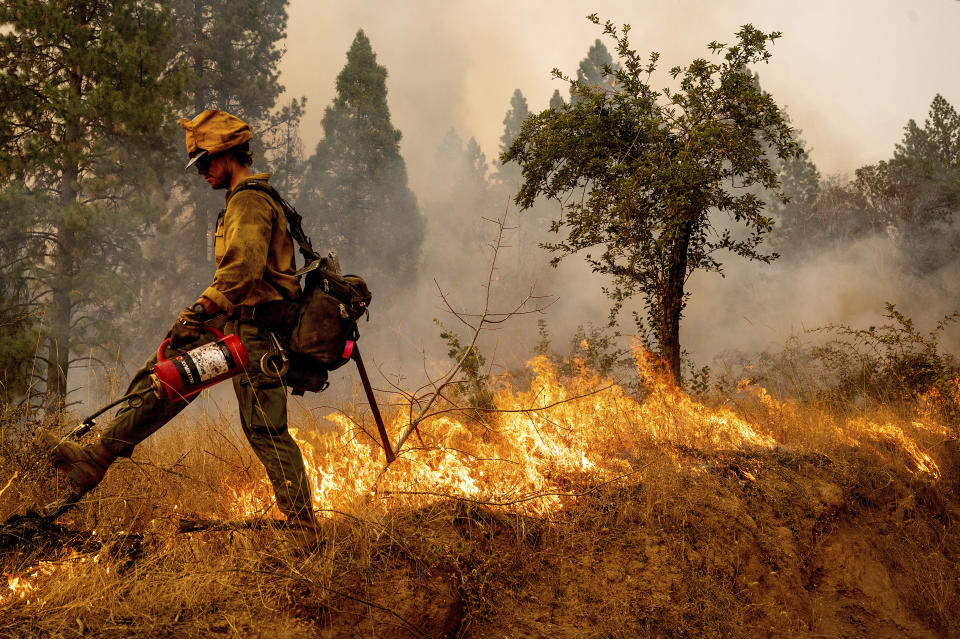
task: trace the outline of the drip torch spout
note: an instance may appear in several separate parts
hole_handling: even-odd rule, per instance
[[[144,399],[144,395],[151,391],[140,391],[125,395],[118,399],[104,406],[86,418],[75,428],[66,435],[62,441],[69,439],[79,439],[88,432],[96,423],[96,418],[108,410],[128,400],[130,405],[133,409],[143,404]]]

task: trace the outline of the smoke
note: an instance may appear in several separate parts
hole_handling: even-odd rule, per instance
[[[812,149],[812,157],[824,173],[845,172],[889,156],[907,118],[921,117],[936,92],[960,104],[960,78],[937,73],[941,60],[960,58],[960,44],[948,30],[960,15],[960,3],[930,3],[912,9],[894,2],[833,3],[811,2],[799,7],[760,2],[668,3],[612,1],[507,6],[491,0],[455,4],[436,0],[402,4],[378,0],[362,3],[292,3],[281,79],[287,90],[278,105],[303,95],[308,99],[300,133],[308,157],[323,134],[320,122],[335,93],[335,80],[357,28],[363,28],[387,73],[388,99],[394,126],[402,131],[401,152],[427,225],[421,278],[405,285],[390,306],[380,306],[385,296],[373,281],[372,322],[361,324],[361,344],[369,368],[410,389],[450,364],[434,318],[465,335],[471,330],[446,311],[437,286],[455,307],[472,314],[482,308],[492,226],[482,220],[507,214],[508,225],[522,227],[534,215],[516,211],[505,192],[492,193],[484,202],[457,202],[436,163],[437,149],[452,127],[464,141],[474,136],[495,172],[503,118],[514,90],[520,88],[534,113],[544,108],[556,88],[566,97],[566,87],[549,76],[554,66],[572,74],[600,31],[583,17],[594,10],[604,19],[633,24],[632,42],[639,51],[660,50],[662,69],[709,55],[705,45],[712,40],[728,41],[742,23],[784,32],[769,65],[758,69],[762,84],[788,111]],[[885,300],[898,303],[904,311],[931,322],[951,309],[952,275],[948,267],[919,279],[902,276],[903,258],[892,239],[880,236],[860,240],[843,250],[832,249],[798,262],[785,260],[769,265],[728,260],[725,275],[697,274],[690,281],[691,298],[681,329],[681,343],[699,363],[723,351],[772,348],[805,329],[837,321],[859,326],[879,322]],[[550,256],[522,238],[523,228],[511,232],[499,255],[491,305],[494,312],[509,309],[531,290],[558,298],[543,315],[521,315],[486,336],[481,345],[503,371],[520,365],[533,352],[537,319],[546,319],[556,346],[562,348],[579,325],[604,326],[611,305],[599,289],[606,283],[575,256],[567,257],[556,270],[547,265]],[[622,329],[631,330],[630,310],[642,311],[639,299],[624,310]],[[144,343],[131,357],[134,368],[154,345]],[[332,394],[307,400],[307,407],[331,401]],[[346,396],[353,388],[334,383],[333,392]]]
[[[554,67],[572,74],[594,40],[603,35],[583,17],[594,10],[603,19],[632,24],[631,40],[638,51],[660,50],[662,69],[709,55],[705,45],[713,40],[728,41],[742,24],[750,23],[763,30],[784,32],[774,45],[771,63],[758,69],[764,87],[788,108],[809,142],[823,173],[846,172],[888,156],[907,119],[921,115],[937,91],[955,104],[960,103],[960,77],[941,74],[942,60],[960,59],[960,43],[951,31],[960,17],[960,3],[926,1],[918,6],[891,1],[834,3],[819,0],[798,4],[727,0],[708,3],[686,0],[672,3],[601,0],[587,3],[515,3],[508,7],[494,0],[454,3],[435,0],[400,3],[374,0],[361,3],[292,3],[282,75],[289,96],[307,95],[309,103],[302,133],[308,153],[322,136],[320,121],[334,94],[334,80],[357,28],[364,28],[389,75],[388,84],[394,124],[405,134],[402,145],[416,193],[429,186],[429,169],[436,146],[452,126],[466,139],[474,135],[489,157],[496,155],[502,120],[513,90],[520,87],[534,111],[545,108],[554,89],[567,90],[549,76]]]
[[[957,309],[956,263],[952,261],[925,275],[911,276],[906,269],[910,259],[895,240],[883,235],[874,235],[841,247],[834,247],[796,259],[785,258],[768,265],[739,261],[728,264],[725,278],[716,274],[698,273],[692,279],[689,289],[691,296],[681,335],[682,343],[698,361],[709,362],[716,354],[729,350],[751,351],[778,350],[789,337],[800,336],[808,342],[819,342],[828,336],[809,334],[812,329],[829,325],[845,324],[855,328],[864,328],[889,322],[883,318],[886,302],[896,304],[899,310],[915,320],[922,331],[930,331],[938,320]],[[955,340],[947,346],[957,347]]]

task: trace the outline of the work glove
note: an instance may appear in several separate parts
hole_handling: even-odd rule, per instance
[[[198,303],[191,307],[185,308],[179,315],[170,332],[170,344],[172,348],[177,349],[198,339],[205,330],[204,323],[208,316],[202,304]]]

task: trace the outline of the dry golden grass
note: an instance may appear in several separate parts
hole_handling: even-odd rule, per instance
[[[305,450],[322,525],[320,550],[308,553],[281,527],[180,533],[180,520],[274,517],[264,473],[228,420],[211,408],[198,419],[171,424],[114,469],[80,509],[62,519],[63,527],[1,549],[8,587],[0,597],[0,636],[107,636],[440,637],[958,636],[960,624],[952,613],[960,604],[960,537],[957,533],[960,454],[953,425],[939,423],[923,405],[905,419],[903,410],[835,408],[781,400],[745,383],[736,395],[705,404],[664,386],[640,356],[638,363],[651,391],[641,400],[586,371],[564,380],[542,359],[529,389],[511,389],[506,381],[496,396],[501,413],[444,412],[424,422],[401,460],[381,475],[382,457],[360,411],[349,400],[332,420],[299,414],[292,423]],[[6,433],[1,485],[18,473],[0,497],[1,517],[55,496],[55,478],[12,430]],[[387,414],[392,435],[404,425],[402,411]]]

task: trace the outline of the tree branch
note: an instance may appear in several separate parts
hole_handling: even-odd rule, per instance
[[[433,388],[433,392],[425,398],[425,402],[416,415],[401,432],[394,447],[394,454],[398,457],[406,440],[424,419],[430,416],[430,410],[438,399],[442,397],[442,391],[454,382],[455,377],[461,371],[465,361],[473,354],[479,335],[489,324],[500,323],[521,312],[524,306],[532,299],[541,299],[530,294],[510,313],[490,314],[490,299],[497,258],[503,245],[506,220],[509,211],[507,207],[501,217],[495,220],[487,218],[484,219],[495,224],[497,228],[495,239],[491,242],[491,258],[486,280],[483,306],[481,313],[471,316],[477,318],[475,324],[467,321],[464,314],[455,310],[449,302],[438,284],[438,289],[448,311],[473,330],[469,343],[456,363],[440,380],[432,380],[427,384]],[[542,311],[546,307],[542,307],[528,312]],[[409,412],[413,413],[411,400]]]

